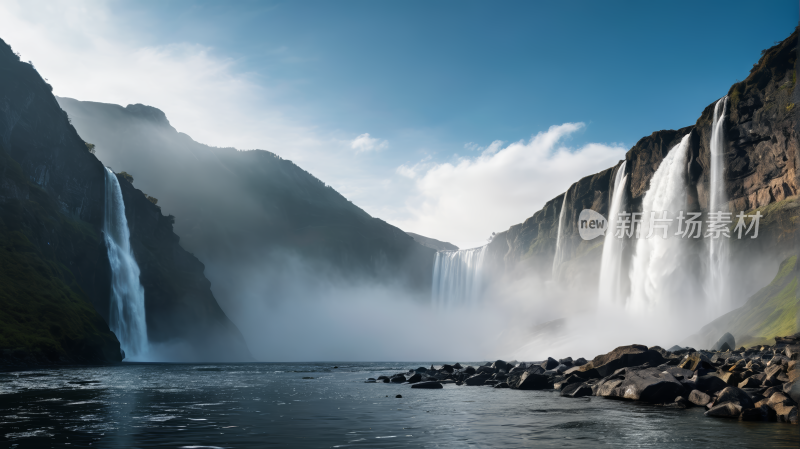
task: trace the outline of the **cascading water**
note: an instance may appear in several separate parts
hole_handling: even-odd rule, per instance
[[[727,96],[719,100],[715,106],[711,131],[710,152],[709,213],[716,212],[728,212],[728,206],[724,186],[724,122],[726,118],[728,98]],[[717,314],[726,311],[724,302],[727,297],[727,277],[729,269],[729,251],[727,238],[707,238],[708,248],[708,274],[705,288],[713,312]]]
[[[565,242],[563,236],[566,212],[567,199],[569,192],[569,188],[565,193],[561,209],[559,215],[556,246],[553,263],[552,274],[554,281],[557,277],[558,270],[564,258],[564,250]]]
[[[603,306],[619,303],[624,300],[622,272],[623,239],[615,237],[618,214],[625,209],[625,188],[627,177],[625,171],[627,161],[623,161],[615,175],[613,191],[608,214],[608,226],[604,240],[599,283],[599,303]]]
[[[483,270],[484,260],[488,245],[481,247],[455,251],[440,251],[436,253],[433,278],[432,298],[434,304],[445,307],[466,304],[475,304],[481,296],[484,275]]]
[[[681,211],[686,211],[687,195],[685,178],[690,133],[688,134],[666,156],[651,179],[650,186],[642,201],[641,232],[636,244],[631,266],[631,294],[627,307],[634,313],[638,314],[658,312],[668,312],[679,307],[679,301],[690,297],[691,273],[687,273],[686,262],[689,257],[689,239],[674,234],[679,227],[676,218]],[[672,222],[656,222],[651,236],[651,213],[655,213],[655,219],[672,218]],[[664,231],[658,225],[666,226],[666,238],[662,237]],[[666,216],[661,215],[665,210]]]
[[[139,279],[140,271],[130,248],[130,237],[122,194],[117,177],[110,169],[106,168],[105,179],[105,209],[103,229],[112,273],[109,321],[110,327],[119,340],[127,360],[143,357],[147,353],[148,344],[145,314],[144,291]]]

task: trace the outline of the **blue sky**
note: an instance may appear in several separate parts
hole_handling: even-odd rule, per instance
[[[84,1],[46,3],[9,2],[0,13],[0,36],[32,61],[60,95],[86,100],[149,104],[163,109],[176,127],[204,143],[271,150],[298,163],[371,213],[405,229],[468,246],[480,243],[484,237],[525,219],[576,180],[612,165],[636,140],[657,130],[691,126],[705,107],[726,93],[731,84],[746,77],[762,50],[787,37],[798,23],[798,2],[786,0],[759,5],[752,2],[370,2],[366,1],[104,2]],[[79,60],[93,73],[78,73],[68,64]],[[529,139],[542,132],[539,144]],[[509,148],[522,139],[526,145]]]

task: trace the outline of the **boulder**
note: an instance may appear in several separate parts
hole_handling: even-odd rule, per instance
[[[760,407],[753,408],[743,408],[740,415],[739,419],[743,421],[760,421],[765,420],[764,416],[764,410]]]
[[[502,360],[497,360],[490,366],[496,370],[502,370],[506,372],[510,371],[510,369],[514,367],[513,366]]]
[[[587,396],[591,396],[593,393],[593,389],[585,383],[574,383],[566,386],[561,392],[561,396],[576,398]]]
[[[695,385],[697,389],[705,393],[709,394],[713,394],[724,389],[724,388],[729,387],[727,383],[714,374],[706,374],[708,375],[697,376],[695,379]]]
[[[468,367],[464,368],[464,372],[469,375],[473,375],[476,373],[476,369],[475,368],[471,366],[466,366]]]
[[[722,373],[718,373],[715,375],[728,385],[732,386],[736,386],[743,381],[742,377],[740,373],[732,372],[724,372]]]
[[[719,348],[717,349],[720,351],[729,351],[733,350],[733,346],[732,348],[727,342],[723,342]]]
[[[596,357],[590,362],[580,367],[580,372],[586,375],[583,377],[596,378],[600,378],[608,376],[618,369],[623,368],[644,365],[646,362],[653,366],[660,365],[666,361],[662,355],[656,351],[650,350],[645,346],[641,345],[628,345],[619,347],[608,353]]]
[[[746,388],[757,388],[761,386],[761,382],[757,379],[751,376],[747,378],[743,381],[738,384],[738,387],[743,389]]]
[[[545,371],[555,369],[558,365],[559,367],[559,362],[552,358],[550,357],[540,365]]]
[[[684,392],[683,385],[673,376],[656,368],[629,368],[626,371],[624,380],[616,390],[621,394],[621,398],[653,403],[664,403],[673,402],[677,396],[681,396]]]
[[[582,357],[573,361],[573,366],[582,366],[588,363],[583,357]]]
[[[729,418],[736,419],[740,417],[741,411],[741,407],[735,404],[728,402],[716,405],[704,413],[706,416],[724,418]]]
[[[536,374],[530,371],[526,371],[517,376],[516,374],[509,376],[507,382],[510,388],[524,390],[540,390],[553,388],[553,383],[549,377],[542,374]]]
[[[401,383],[406,382],[406,378],[405,376],[401,374],[398,374],[391,377],[390,380],[393,383]]]
[[[727,387],[720,392],[717,397],[716,403],[721,404],[728,402],[730,402],[740,406],[744,409],[747,408],[754,408],[755,405],[750,396],[744,391],[736,387]]]
[[[509,388],[509,386],[507,382],[501,382],[495,385],[494,384],[494,388]]]
[[[778,421],[788,423],[794,424],[798,424],[798,407],[795,405],[778,404],[774,407],[772,407],[775,411]]]
[[[463,369],[462,365],[459,363],[455,363],[453,366],[453,368],[458,370]]]
[[[417,383],[413,384],[412,383],[411,388],[423,389],[439,389],[444,388],[442,384],[438,382],[419,382]]]
[[[707,405],[711,401],[711,397],[709,395],[698,390],[692,390],[689,395],[688,400],[694,404],[701,407]]]
[[[712,349],[716,351],[725,351],[726,349],[723,349],[723,344],[727,344],[727,350],[732,350],[735,346],[735,340],[732,334],[726,332],[713,346]]]
[[[677,345],[674,345],[667,350],[670,352],[675,352],[684,350],[685,348],[682,347]]]
[[[570,357],[565,357],[567,358],[559,359],[559,364],[569,366],[567,367],[571,367],[573,364],[573,359]]]
[[[790,345],[792,346],[787,346],[784,351],[785,351],[785,355],[792,360],[798,360],[800,357],[800,345]]]
[[[422,375],[418,372],[414,374],[407,379],[407,382],[412,383],[412,384],[415,383],[422,381]]]
[[[455,369],[454,366],[448,364],[444,364],[441,369],[448,373],[453,373]]]
[[[477,374],[471,376],[464,380],[464,384],[471,386],[483,385],[490,377],[490,375],[485,373]]]
[[[680,380],[684,379],[688,379],[694,376],[694,371],[676,366],[666,366],[664,367],[659,367],[659,369],[662,369],[667,372],[673,375],[676,379]]]
[[[710,359],[709,359],[703,354],[699,352],[695,352],[685,356],[683,360],[679,363],[678,367],[684,369],[692,371],[696,371],[699,369],[713,369],[713,366]]]

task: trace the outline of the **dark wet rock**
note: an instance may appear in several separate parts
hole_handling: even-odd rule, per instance
[[[494,385],[494,388],[509,388],[509,386],[507,382],[501,382]]]
[[[711,360],[703,354],[699,352],[695,352],[685,356],[678,366],[680,368],[689,370],[694,371],[701,369],[713,369],[713,366]]]
[[[716,399],[716,403],[721,404],[728,402],[734,403],[744,408],[753,408],[755,405],[750,396],[744,391],[736,387],[727,387],[718,394]]]
[[[608,376],[618,369],[628,367],[639,366],[648,363],[654,366],[660,365],[666,361],[662,355],[656,351],[653,351],[642,345],[631,345],[619,347],[608,353],[596,357],[590,362],[580,367],[580,372],[591,378],[600,378]]]
[[[545,371],[549,370],[553,370],[555,368],[559,365],[559,362],[551,357],[550,357],[540,365]]]
[[[743,421],[760,421],[765,420],[762,408],[758,407],[752,408],[743,408],[740,415],[739,419]]]
[[[787,405],[782,403],[780,404],[776,404],[776,406],[772,407],[775,411],[778,421],[788,423],[794,424],[798,424],[798,407],[795,405]]]
[[[684,350],[685,348],[682,347],[677,345],[674,345],[667,350],[670,352],[675,352]]]
[[[399,394],[394,397],[396,398],[402,398],[402,395]]]
[[[401,374],[396,374],[398,375],[395,375],[390,378],[390,382],[395,383],[401,383],[406,382],[406,380],[405,376]]]
[[[741,407],[735,404],[728,402],[713,406],[709,411],[705,412],[705,416],[724,418],[738,419],[741,413]]]
[[[658,367],[658,368],[673,375],[677,380],[689,379],[695,375],[694,371],[682,368],[675,366]]]
[[[747,378],[743,381],[738,384],[738,387],[743,389],[748,388],[757,388],[761,386],[761,382],[757,379],[751,376]]]
[[[576,383],[570,384],[565,387],[561,390],[561,396],[576,398],[590,396],[593,394],[593,390],[591,386],[590,386],[585,383],[581,382],[582,383]]]
[[[442,367],[442,370],[448,373],[453,373],[455,370],[454,366],[448,364],[444,364]]]
[[[493,368],[497,371],[501,370],[506,372],[511,371],[509,370],[514,366],[502,360],[497,360],[490,366]]]
[[[707,394],[699,390],[693,390],[689,395],[688,400],[694,404],[701,407],[707,405],[711,401],[711,397]]]
[[[407,382],[412,383],[417,383],[422,381],[422,375],[419,373],[415,373],[407,379]]]
[[[481,366],[476,369],[476,374],[480,374],[485,373],[490,375],[495,373],[495,369],[490,366]]]
[[[721,373],[717,373],[717,377],[730,386],[736,386],[743,381],[742,377],[740,373],[730,372],[723,372]]]
[[[369,378],[364,382],[367,383],[375,383],[378,381],[374,378]]]
[[[670,406],[674,407],[675,408],[680,408],[684,409],[692,407],[694,404],[685,397],[683,396],[677,396],[674,401]]]
[[[666,403],[674,401],[674,398],[682,395],[684,389],[682,384],[670,374],[662,371],[656,368],[628,368],[625,373],[625,378],[616,390],[616,397],[632,400],[636,400],[653,403]]]
[[[462,365],[459,363],[455,363],[453,366],[454,369],[458,370],[463,369]]]
[[[464,372],[469,375],[473,375],[476,373],[476,369],[475,368],[471,366],[466,366],[468,367],[464,368]]]
[[[588,363],[583,357],[582,357],[573,361],[573,365],[576,366],[582,366]]]
[[[509,376],[507,382],[510,388],[524,390],[540,390],[553,388],[553,383],[549,377],[542,374],[538,374],[526,371],[519,375],[515,374]]]
[[[565,357],[567,358],[559,359],[559,364],[568,366],[569,367],[573,366],[573,359],[570,357]]]
[[[439,389],[444,388],[442,384],[438,382],[421,382],[411,385],[411,388],[422,389]]]
[[[476,374],[465,379],[464,382],[465,385],[471,386],[484,385],[485,381],[489,379],[490,375],[485,373]]]
[[[786,356],[792,360],[798,360],[800,357],[800,345],[790,345],[792,346],[787,346],[784,350]]]

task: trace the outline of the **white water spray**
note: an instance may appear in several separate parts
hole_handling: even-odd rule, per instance
[[[624,301],[622,264],[623,248],[623,239],[615,237],[618,214],[625,209],[625,189],[627,178],[625,171],[627,161],[623,161],[615,175],[612,197],[608,212],[608,226],[604,240],[599,283],[599,302],[602,308],[615,304],[620,304]]]
[[[473,304],[477,303],[482,292],[484,272],[483,268],[487,245],[481,247],[455,251],[440,251],[436,253],[433,278],[432,299],[434,304],[445,307],[467,304]]]
[[[728,204],[724,186],[724,138],[723,133],[727,110],[727,96],[718,101],[715,106],[711,131],[710,150],[709,212],[728,212]],[[728,296],[727,285],[727,278],[729,271],[729,251],[727,238],[707,238],[708,248],[708,275],[706,285],[706,293],[710,301],[711,310],[716,316],[726,311],[725,300]]]
[[[125,213],[125,207],[118,179],[110,169],[106,168],[105,179],[105,209],[103,229],[112,273],[109,321],[110,328],[117,337],[125,354],[127,360],[140,358],[147,354],[148,344],[145,314],[144,291],[139,279],[140,271],[131,251],[129,230]]]
[[[569,188],[565,193],[561,209],[559,215],[556,246],[553,262],[552,277],[555,281],[557,277],[558,270],[564,259],[564,251],[565,241],[563,236],[566,212],[567,199],[569,192]]]
[[[664,319],[668,313],[679,308],[680,299],[688,299],[690,294],[688,290],[691,280],[691,273],[686,272],[686,262],[689,257],[689,239],[674,234],[679,226],[675,217],[682,211],[686,211],[687,201],[685,176],[690,133],[688,134],[666,156],[651,179],[649,188],[642,201],[641,232],[636,244],[631,269],[631,295],[627,307],[635,314],[657,315]],[[655,219],[674,219],[670,222],[657,222],[651,227],[651,217],[654,212]],[[664,232],[658,225],[666,226],[666,238],[662,237]],[[666,217],[661,215],[666,210]]]

